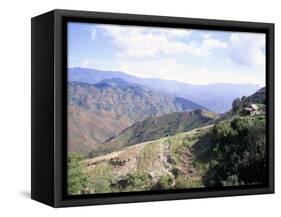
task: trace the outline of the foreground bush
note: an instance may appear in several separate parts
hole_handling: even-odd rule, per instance
[[[211,133],[211,138],[213,144],[211,154],[214,161],[209,170],[204,178],[205,185],[210,186],[228,186],[254,184],[261,184],[265,183],[266,171],[266,157],[265,118],[261,116],[257,117],[237,117],[230,121],[226,121],[215,125]]]
[[[68,152],[67,163],[67,168],[68,166],[67,175],[67,185],[68,193],[73,195],[74,194],[81,194],[87,187],[89,180],[87,176],[83,170],[82,166],[80,163],[83,158],[82,155],[79,154],[74,152],[70,152],[69,154]]]

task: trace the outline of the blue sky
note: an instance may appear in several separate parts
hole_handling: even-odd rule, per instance
[[[105,70],[122,71],[140,77],[166,79],[195,84],[224,83],[249,83],[264,86],[265,82],[265,34],[235,32],[213,31],[167,28],[144,27],[116,25],[94,24],[69,22],[68,25],[68,67],[84,67]]]

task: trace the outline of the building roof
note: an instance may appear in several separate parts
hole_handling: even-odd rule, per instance
[[[258,110],[258,106],[255,104],[252,104],[250,105],[252,109],[253,107],[254,110]]]

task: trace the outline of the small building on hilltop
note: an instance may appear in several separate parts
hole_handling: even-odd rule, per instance
[[[259,109],[259,107],[255,104],[251,104],[243,108],[242,113],[242,115],[258,115],[260,114]]]

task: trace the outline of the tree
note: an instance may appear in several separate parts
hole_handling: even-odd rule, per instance
[[[240,99],[241,98],[237,98],[233,100],[232,105],[232,112],[235,114],[239,114],[240,110],[241,112],[242,107],[242,103]]]
[[[204,184],[208,186],[218,186],[252,184],[261,184],[265,183],[266,166],[265,123],[265,118],[256,118],[252,119],[250,118],[236,117],[231,121],[227,121],[219,123],[214,126],[211,134],[211,138],[213,145],[211,155],[215,163],[211,164],[209,170],[204,178]]]

